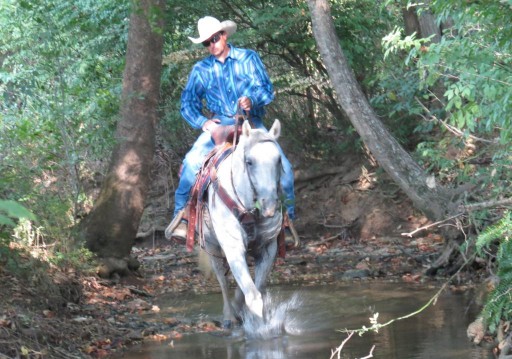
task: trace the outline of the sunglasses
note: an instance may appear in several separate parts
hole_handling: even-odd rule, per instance
[[[202,43],[203,46],[205,47],[209,47],[211,43],[215,44],[216,43],[220,40],[220,38],[223,33],[224,32],[219,32],[211,38],[210,39],[203,42]]]

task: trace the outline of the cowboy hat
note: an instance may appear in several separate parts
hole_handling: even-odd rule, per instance
[[[197,38],[188,37],[191,41],[197,44],[201,43],[208,39],[217,32],[224,31],[226,32],[228,37],[236,32],[237,26],[232,20],[228,20],[221,22],[217,19],[210,16],[206,16],[198,20],[198,27],[199,37]]]

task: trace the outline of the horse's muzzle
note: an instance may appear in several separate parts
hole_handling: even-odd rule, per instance
[[[268,205],[264,202],[262,203],[262,207],[261,212],[262,216],[266,218],[274,216],[276,212],[277,204],[274,200],[270,205]]]

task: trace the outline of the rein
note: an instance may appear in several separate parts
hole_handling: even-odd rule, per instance
[[[231,177],[231,186],[235,194],[236,200],[232,198],[223,186],[219,183],[217,175],[217,168],[213,167],[210,172],[211,179],[213,188],[219,197],[230,210],[244,229],[250,236],[254,236],[254,225],[259,215],[259,210],[255,207],[250,210],[248,210],[244,207],[233,182],[233,164],[231,164],[230,179]],[[239,106],[235,118],[235,132],[233,140],[233,146],[230,152],[231,156],[238,146],[238,129],[244,121],[248,121],[252,129],[254,126],[248,115],[245,114]],[[249,180],[253,193],[255,193],[254,186],[249,175]],[[243,167],[248,174],[247,168]],[[233,161],[233,155],[230,160]]]
[[[229,208],[231,212],[238,220],[241,224],[246,225],[254,223],[259,215],[259,211],[255,206],[252,210],[247,210],[242,204],[240,199],[235,189],[236,201],[232,198],[223,186],[219,183],[216,169],[212,167],[211,174],[212,186],[219,197],[225,205]],[[235,187],[232,182],[233,190]]]
[[[224,187],[220,184],[218,180],[216,167],[212,167],[210,174],[212,186],[219,197],[241,224],[244,229],[249,236],[254,236],[255,224],[261,214],[259,210],[256,206],[249,210],[243,205],[239,195],[233,182],[233,164],[232,162],[230,171],[231,185],[234,193],[235,199],[231,197]],[[236,118],[233,145],[231,152],[231,161],[233,161],[233,154],[237,148],[238,144],[238,129],[242,122],[239,120],[248,121],[252,129],[254,126],[248,115],[244,114],[242,110],[239,107],[237,113],[235,116]],[[244,171],[246,171],[253,195],[253,201],[256,201],[256,190],[244,160]],[[275,142],[272,140],[266,139],[259,142]]]
[[[232,212],[244,228],[254,224],[259,216],[259,211],[256,207],[249,211],[241,204],[241,201],[236,188],[233,183],[233,164],[231,164],[231,169],[230,174],[232,187],[238,203],[235,202],[228,194],[222,186],[221,187],[216,179],[214,182],[214,187],[217,192],[225,204],[230,208]],[[255,128],[250,118],[249,114],[244,111],[238,106],[236,115],[235,134],[233,144],[233,152],[237,149],[238,143],[238,129],[243,121],[249,121],[251,128]],[[253,184],[249,175],[248,175],[250,184],[253,192],[253,198],[255,198],[255,189]],[[244,162],[244,170],[248,172]],[[233,155],[230,160],[233,161]]]

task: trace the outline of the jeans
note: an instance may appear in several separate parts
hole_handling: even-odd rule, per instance
[[[189,193],[196,179],[198,173],[206,156],[215,146],[209,132],[203,132],[197,139],[189,151],[184,158],[178,187],[175,193],[175,205],[174,216],[185,207],[189,198]],[[284,174],[281,178],[281,185],[285,195],[285,205],[288,215],[292,221],[295,217],[295,205],[294,182],[294,178],[292,165],[286,157],[281,147],[277,145],[281,154]],[[268,131],[264,126],[260,118],[251,118],[255,128],[263,129]],[[221,125],[230,125],[234,124],[234,118],[222,117],[218,117],[221,121]]]

